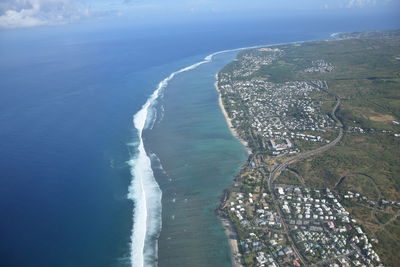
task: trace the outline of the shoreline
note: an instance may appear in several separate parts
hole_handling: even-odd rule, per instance
[[[226,110],[223,104],[222,100],[222,96],[219,90],[218,85],[218,74],[215,75],[216,81],[214,85],[218,93],[218,100],[219,106],[225,119],[229,129],[232,135],[241,142],[241,143],[246,149],[248,155],[250,155],[253,153],[252,152],[246,141],[241,138],[234,127],[233,127],[231,119],[230,119]]]
[[[208,63],[212,61],[214,56],[224,53],[266,47],[288,44],[303,43],[308,41],[297,41],[295,42],[268,44],[237,48],[215,52],[205,57],[203,60],[178,70],[172,73],[160,82],[155,90],[148,100],[153,97],[154,93],[158,92],[165,89],[168,85],[168,82],[172,79],[178,74],[188,71],[192,70],[203,64]],[[222,225],[224,229],[225,234],[228,239],[229,246],[231,252],[232,266],[237,267],[243,267],[241,262],[242,256],[240,252],[238,239],[236,231],[230,219],[226,217],[219,213],[218,216]],[[235,137],[242,144],[246,151],[248,157],[252,155],[251,149],[246,141],[241,138],[237,131],[233,126],[232,121],[229,117],[222,100],[222,96],[218,87],[218,73],[216,73],[214,86],[217,91],[218,95],[218,101],[220,109],[225,119],[227,125],[233,137]],[[130,258],[132,259],[132,246],[131,249],[131,254]],[[158,237],[156,242],[158,245]],[[225,204],[225,201],[221,202]],[[157,96],[155,99],[159,98]],[[142,108],[146,105],[146,103]]]
[[[225,197],[221,202],[219,208],[217,209],[217,213],[221,223],[224,229],[225,234],[228,240],[229,245],[231,252],[232,267],[245,267],[242,263],[242,255],[240,252],[239,241],[238,237],[237,232],[231,220],[226,216],[222,212],[222,208],[227,204],[227,198]],[[236,130],[233,126],[232,121],[229,117],[222,100],[222,96],[218,86],[218,71],[215,75],[216,81],[214,85],[216,90],[218,94],[218,103],[226,122],[229,129],[231,133],[236,139],[240,141],[242,145],[246,148],[246,151],[249,158],[252,154],[251,149],[246,141],[241,138]],[[300,41],[281,43],[255,46],[239,49],[240,50],[252,49],[256,48],[271,47],[282,45],[297,44],[301,44],[309,42],[324,40],[322,39]],[[332,33],[327,40],[337,40],[335,36],[341,33]]]
[[[228,239],[229,246],[231,251],[232,266],[235,267],[244,267],[241,262],[242,255],[241,254],[239,248],[238,240],[236,231],[232,223],[229,219],[230,218],[220,215],[219,215],[224,231]]]
[[[241,262],[242,256],[240,252],[237,234],[236,230],[233,225],[230,219],[218,212],[218,216],[222,225],[230,247],[232,264],[233,267],[243,267]],[[252,155],[252,152],[246,141],[241,138],[234,127],[233,127],[231,119],[229,117],[222,100],[222,96],[218,87],[218,72],[215,76],[216,81],[214,85],[216,90],[218,94],[218,103],[221,111],[225,119],[227,125],[233,137],[240,141],[240,142],[246,150],[248,156]],[[221,206],[225,205],[226,199],[222,201]]]

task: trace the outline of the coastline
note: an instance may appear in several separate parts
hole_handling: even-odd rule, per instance
[[[217,90],[218,94],[218,100],[219,106],[225,119],[229,129],[232,135],[241,142],[241,143],[246,149],[248,155],[250,155],[253,153],[252,152],[247,142],[240,137],[236,130],[233,126],[231,119],[230,119],[226,110],[223,104],[222,100],[222,96],[219,90],[218,85],[218,74],[215,75],[216,81],[214,85],[215,85],[215,89]]]
[[[228,239],[228,241],[231,253],[232,266],[237,267],[243,267],[241,262],[242,256],[240,252],[238,240],[237,233],[232,223],[229,218],[218,212],[219,217],[222,225],[224,229],[225,234]],[[216,90],[218,93],[218,103],[221,111],[224,117],[229,129],[231,133],[235,138],[241,142],[241,143],[246,149],[248,156],[252,155],[252,152],[246,141],[241,138],[234,127],[233,127],[231,119],[229,117],[222,100],[222,96],[218,87],[218,72],[215,76],[216,81],[214,85]],[[223,199],[220,207],[225,205],[226,199]]]
[[[223,199],[220,206],[217,210],[218,215],[228,241],[231,252],[232,267],[244,267],[241,262],[242,256],[240,252],[238,238],[236,230],[233,225],[230,219],[221,213],[221,207],[225,206],[227,199]],[[252,155],[251,149],[246,141],[241,138],[236,130],[233,126],[232,121],[229,117],[222,100],[222,96],[218,86],[218,73],[214,76],[216,80],[214,84],[216,90],[218,94],[218,103],[221,111],[224,117],[229,129],[231,133],[243,146],[246,150],[248,156]],[[296,42],[279,43],[275,44],[261,45],[244,48],[236,49],[231,50],[233,51],[238,50],[242,50],[255,48],[270,47],[279,45],[294,44],[301,44],[309,41],[294,41]],[[214,55],[219,53],[217,51]]]
[[[239,237],[233,223],[228,216],[224,215],[223,209],[228,203],[228,198],[226,192],[224,197],[221,201],[219,208],[217,210],[218,216],[222,225],[224,229],[225,234],[228,240],[229,246],[231,251],[232,267],[245,267],[242,263],[242,255],[240,251]],[[215,79],[216,81],[214,85],[218,93],[218,103],[229,129],[231,133],[246,149],[249,158],[253,154],[251,148],[245,140],[241,138],[236,129],[232,124],[232,120],[229,116],[226,110],[222,100],[222,95],[219,89],[218,84],[219,80],[218,75],[219,72],[215,74]],[[309,42],[323,40],[321,37],[321,39],[301,41],[262,45],[251,47],[246,48],[248,49],[257,48],[272,47],[281,45],[298,44],[303,44]],[[341,34],[341,32],[330,34],[330,40],[339,40],[336,36]]]
[[[244,267],[241,262],[242,255],[241,254],[239,248],[238,239],[236,231],[233,225],[229,219],[227,217],[220,215],[220,219],[226,235],[228,239],[229,245],[231,252],[232,266],[235,267]]]
[[[214,56],[224,53],[257,48],[274,46],[279,44],[272,44],[268,45],[260,45],[219,51],[206,56],[203,60],[178,70],[172,73],[160,82],[155,90],[148,100],[153,100],[158,98],[158,93],[163,90],[168,86],[169,81],[173,79],[178,74],[195,69],[199,66],[212,61]],[[231,253],[232,264],[236,267],[243,267],[241,262],[242,256],[240,253],[239,244],[236,230],[230,219],[219,213],[219,218],[224,230],[224,232],[228,240]],[[247,142],[241,138],[234,126],[223,103],[222,98],[218,85],[218,72],[214,75],[215,79],[214,86],[218,93],[218,103],[227,124],[232,135],[246,148],[247,156],[252,156],[252,151]],[[147,109],[149,104],[150,105],[154,103],[151,101],[148,103],[146,102],[138,113],[141,112],[144,108]],[[137,201],[137,196],[131,193],[130,197],[133,201]],[[133,246],[131,248],[131,261],[137,257],[132,257],[133,253],[133,249],[138,249]],[[133,234],[130,239],[132,240],[136,238]],[[149,127],[145,124],[141,126],[144,128]],[[133,227],[132,234],[135,230],[135,224]],[[144,251],[144,243],[141,241],[143,249]],[[159,243],[157,238],[156,245]],[[131,244],[135,244],[135,242],[131,242]],[[298,41],[293,43],[299,43]],[[138,212],[134,212],[136,215]],[[135,116],[139,114],[135,114]]]
[[[143,199],[147,200],[147,197],[142,198],[144,194],[134,194],[137,192],[132,190],[130,197],[135,203],[143,203],[143,205],[135,205],[141,209],[139,210],[134,210],[134,216],[139,217],[144,222],[139,225],[134,223],[131,238],[131,251],[130,260],[132,266],[147,266],[147,263],[158,263],[161,256],[161,261],[165,261],[170,256],[163,252],[160,255],[157,251],[162,221],[158,216],[159,220],[153,222],[152,225],[157,225],[157,231],[153,236],[157,237],[154,241],[155,248],[149,247],[146,242],[143,242],[149,234],[152,228],[147,228],[143,230],[143,225],[147,225],[143,218],[147,217],[147,213],[160,211],[159,216],[161,212],[161,205],[158,209],[154,210],[152,205],[145,205],[147,204]],[[201,61],[180,69],[172,73],[160,81],[156,89],[143,106],[141,110],[134,115],[134,125],[139,133],[139,137],[141,137],[141,132],[145,129],[152,129],[153,125],[152,120],[156,117],[147,117],[147,111],[152,105],[156,104],[156,98],[165,96],[161,92],[166,89],[169,83],[175,76],[185,72],[191,71],[204,64],[212,62],[214,56],[228,52],[233,52],[249,48],[241,48],[221,51],[213,53],[207,56]],[[240,262],[242,256],[240,255],[238,243],[237,234],[233,225],[226,217],[223,225],[223,229],[219,228],[219,237],[222,242],[230,237],[232,239],[229,243],[229,247],[225,246],[223,251],[217,253],[221,254],[215,257],[215,262],[219,263],[215,266],[224,266],[227,264],[236,263],[232,266],[239,267],[244,267]],[[141,177],[143,176],[142,172],[135,172],[136,168],[143,170],[143,168],[139,168],[145,164],[138,164],[133,157],[131,166],[134,173],[132,182],[139,182],[142,180],[143,182],[136,186],[132,186],[132,188],[136,187],[146,189],[147,181],[149,177]],[[213,262],[210,259],[204,260],[205,258],[192,260],[185,255],[184,256],[176,255],[173,260],[168,260],[167,264],[171,264],[174,262],[179,265],[186,261],[189,264],[196,261],[204,263]],[[236,140],[230,138],[229,142],[235,145],[235,149],[238,160],[244,160],[243,147],[237,143]],[[218,197],[223,190],[231,186],[231,180],[227,180],[233,175],[229,175],[219,190],[215,190],[215,196],[218,200]],[[218,71],[224,66],[221,62],[217,62],[220,66],[212,70],[211,75],[206,78],[209,79],[210,85],[215,84],[214,75]],[[219,95],[219,99],[220,107],[228,124],[232,128],[232,125],[226,112],[223,108],[221,95]],[[181,229],[176,229],[169,224],[169,229],[179,234],[181,233]],[[210,95],[215,97],[215,91],[206,88],[205,89]],[[215,121],[219,127],[223,129],[220,118],[216,118]],[[231,133],[235,137],[240,141],[238,134],[231,128]],[[219,165],[224,164],[222,161],[215,161],[211,164]],[[172,244],[178,248],[178,244],[167,240],[168,244]],[[188,254],[192,253],[192,247],[188,246],[187,250]],[[214,107],[216,115],[220,114],[220,110]],[[230,171],[237,166],[227,167],[227,171]],[[222,216],[218,216],[216,223],[221,222],[220,220]],[[196,242],[204,242],[204,245],[208,246],[204,239]],[[240,143],[247,148],[247,144],[243,141]],[[192,105],[186,105],[186,108],[192,109]],[[142,229],[140,237],[137,229]],[[141,151],[143,156],[144,161],[145,151]],[[139,120],[136,120],[140,117],[142,118],[139,126]],[[178,123],[184,123],[184,118]],[[248,148],[246,153],[250,154],[251,153]],[[186,185],[180,185],[184,190]],[[209,101],[209,98],[205,98],[204,101]],[[140,238],[140,242],[134,242]],[[205,189],[210,185],[206,184]],[[193,123],[190,121],[185,121],[188,123]],[[141,144],[146,142],[141,140]],[[188,87],[185,86],[185,92]],[[197,97],[195,101],[199,101]],[[138,116],[141,114],[146,116]],[[165,250],[165,246],[161,248]],[[171,249],[170,245],[167,249]],[[164,240],[164,244],[166,244],[165,239]]]

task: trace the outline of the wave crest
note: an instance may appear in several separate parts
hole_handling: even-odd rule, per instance
[[[162,208],[161,203],[162,193],[156,180],[151,165],[151,160],[145,149],[142,136],[144,129],[152,129],[157,118],[157,112],[155,108],[158,99],[162,97],[163,91],[171,80],[178,74],[195,69],[201,65],[212,61],[213,57],[219,54],[238,51],[246,49],[256,48],[262,46],[254,46],[252,47],[240,48],[221,51],[213,53],[207,56],[201,61],[172,73],[158,84],[158,86],[139,111],[133,116],[133,122],[138,134],[139,142],[136,143],[136,154],[128,162],[131,168],[131,174],[133,178],[129,189],[128,198],[134,202],[133,223],[133,227],[131,236],[130,255],[131,267],[157,266],[157,252],[158,238],[161,231],[161,214]],[[162,111],[160,118],[164,115]]]

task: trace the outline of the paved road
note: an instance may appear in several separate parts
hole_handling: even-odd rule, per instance
[[[341,141],[343,137],[344,133],[343,125],[341,121],[337,118],[335,114],[339,106],[340,106],[341,100],[339,97],[336,97],[337,102],[331,113],[331,114],[333,118],[337,123],[340,128],[339,129],[339,134],[334,140],[327,144],[314,150],[312,150],[302,153],[290,158],[276,167],[274,169],[270,174],[268,182],[268,187],[271,191],[272,187],[272,184],[276,178],[278,174],[282,171],[289,165],[300,160],[308,158],[312,156],[326,151],[333,147]]]
[[[303,266],[308,266],[307,265],[295,242],[290,234],[289,228],[284,219],[283,214],[275,195],[273,192],[273,185],[274,181],[281,172],[289,165],[293,163],[310,157],[317,154],[322,153],[328,150],[333,147],[341,141],[344,135],[344,127],[342,122],[335,115],[341,103],[341,97],[335,96],[336,100],[336,104],[333,109],[331,113],[332,118],[334,119],[339,127],[339,131],[338,135],[334,140],[327,144],[314,150],[313,150],[298,154],[286,160],[282,163],[276,166],[270,173],[268,177],[268,188],[271,193],[272,199],[282,223],[284,233],[286,233],[289,240],[295,253],[299,259]],[[239,252],[234,251],[234,260],[236,264],[240,264],[240,256]],[[266,178],[266,174],[263,168],[269,166],[257,166],[265,175]],[[261,198],[263,191],[263,186],[260,193]],[[325,84],[327,89],[327,84]],[[332,95],[331,93],[328,94]]]
[[[312,265],[310,266],[313,267],[322,266],[326,266],[328,264],[334,263],[334,261],[341,259],[348,259],[348,255],[349,256],[356,253],[358,251],[354,249],[348,253],[343,255],[339,255],[333,258],[326,259]]]
[[[334,119],[339,127],[339,134],[334,140],[327,144],[314,150],[309,151],[299,154],[288,159],[284,162],[275,167],[270,174],[268,180],[268,188],[271,193],[272,198],[277,208],[277,212],[281,218],[283,227],[291,243],[295,253],[297,255],[303,266],[307,266],[305,261],[296,244],[289,233],[289,230],[287,225],[283,218],[281,209],[273,192],[273,186],[274,180],[278,177],[279,173],[283,171],[289,165],[293,163],[310,157],[317,154],[322,153],[332,148],[342,140],[344,133],[344,128],[343,123],[335,116],[336,112],[340,105],[341,101],[340,97],[335,96],[337,102],[333,109],[331,113],[332,118]]]

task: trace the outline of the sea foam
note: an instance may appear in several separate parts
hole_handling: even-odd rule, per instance
[[[147,100],[140,110],[134,115],[133,120],[134,125],[137,131],[139,141],[136,148],[137,152],[128,162],[131,168],[131,174],[133,178],[129,189],[128,198],[134,202],[133,221],[133,227],[131,236],[130,253],[130,262],[132,267],[157,266],[157,247],[158,239],[161,229],[161,209],[162,211],[161,201],[162,193],[155,179],[153,171],[151,167],[151,160],[145,149],[143,139],[143,130],[152,128],[157,117],[157,113],[155,107],[159,98],[162,97],[163,91],[168,85],[168,84],[177,74],[195,69],[201,65],[212,61],[213,57],[219,54],[253,48],[262,47],[260,46],[249,47],[220,51],[209,55],[201,61],[172,73],[159,83],[158,87]]]

